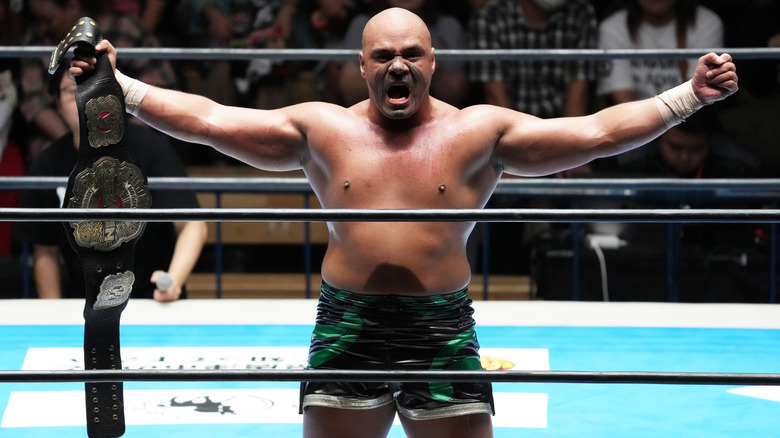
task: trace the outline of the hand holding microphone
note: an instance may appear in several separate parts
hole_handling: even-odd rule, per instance
[[[155,271],[156,277],[153,275],[155,279],[155,286],[157,290],[154,291],[154,299],[159,302],[171,302],[179,299],[181,292],[181,287],[168,272],[160,271]]]
[[[174,281],[171,275],[167,272],[163,272],[157,279],[155,284],[157,289],[163,292],[168,291],[173,285]]]

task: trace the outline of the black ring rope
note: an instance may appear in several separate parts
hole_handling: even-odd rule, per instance
[[[637,190],[651,190],[685,192],[715,190],[744,194],[747,198],[756,195],[755,191],[763,191],[759,195],[764,196],[767,191],[780,198],[780,178],[737,179],[729,178],[698,179],[694,180],[667,178],[582,178],[566,179],[544,178],[519,178],[517,179],[500,179],[495,191],[504,193],[537,191],[541,193],[553,193],[561,190],[570,192],[594,190],[623,192]],[[162,190],[229,191],[233,192],[250,191],[275,192],[313,192],[307,179],[302,177],[148,177],[150,188]],[[47,189],[63,186],[67,183],[67,177],[25,176],[21,177],[0,176],[0,190]]]
[[[780,210],[772,209],[553,209],[434,209],[404,210],[382,209],[361,209],[229,208],[161,209],[84,209],[78,208],[58,209],[0,208],[0,221],[53,222],[76,221],[127,220],[167,222],[171,221],[272,222],[282,221],[295,222],[348,222],[363,221],[386,222],[599,222],[647,223],[780,223]]]
[[[513,370],[483,371],[420,371],[398,370],[381,371],[367,370],[222,370],[96,370],[74,371],[0,371],[0,383],[92,382],[139,381],[147,382],[208,381],[343,382],[393,381],[406,382],[424,382],[433,381],[468,382],[559,383],[657,384],[706,385],[780,385],[780,374],[768,373],[661,372],[585,371],[519,371]]]
[[[515,59],[532,60],[597,60],[620,59],[668,59],[697,58],[709,52],[726,52],[739,59],[780,59],[780,48],[721,48],[617,50],[589,49],[505,49],[501,50],[477,49],[444,49],[435,51],[438,59],[479,60],[511,60]],[[360,50],[350,49],[255,49],[223,48],[149,48],[118,48],[117,52],[124,59],[208,60],[235,60],[258,59],[296,60],[345,60],[356,59]],[[0,58],[48,57],[53,49],[48,46],[0,46]]]

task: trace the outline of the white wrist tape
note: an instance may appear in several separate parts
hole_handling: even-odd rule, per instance
[[[695,112],[705,106],[694,93],[691,81],[690,80],[662,93],[656,97],[656,104],[666,124],[667,129],[681,123]]]
[[[115,74],[116,78],[123,91],[126,107],[126,112],[134,116],[137,116],[142,101],[150,88],[150,85],[129,77],[125,75],[116,69]]]

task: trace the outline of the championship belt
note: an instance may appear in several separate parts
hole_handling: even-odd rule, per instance
[[[135,163],[127,147],[127,124],[124,99],[121,87],[116,80],[108,56],[104,53],[95,53],[95,45],[103,38],[94,19],[85,17],[80,19],[52,54],[49,71],[53,73],[68,50],[74,46],[94,52],[98,61],[93,72],[77,77],[76,101],[79,113],[80,141],[77,162],[69,177],[65,198],[68,208],[147,208],[152,205],[145,175]],[[77,252],[83,267],[86,289],[84,347],[85,369],[121,369],[120,342],[120,316],[127,304],[135,278],[133,272],[133,252],[135,243],[144,230],[145,222],[129,221],[74,221],[64,224],[72,248]],[[85,382],[87,429],[89,437],[110,438],[122,436],[125,430],[122,382]]]

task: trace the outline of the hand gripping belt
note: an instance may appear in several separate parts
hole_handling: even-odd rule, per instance
[[[120,86],[116,80],[108,56],[103,52],[95,53],[95,46],[103,38],[94,20],[85,17],[80,19],[52,54],[49,71],[53,73],[68,50],[74,46],[94,53],[97,59],[96,68],[90,73],[77,77],[76,101],[79,115],[80,139],[77,163],[70,175],[65,197],[68,208],[147,208],[152,205],[145,175],[135,163],[128,149],[126,136],[127,128],[124,97]],[[133,252],[135,243],[145,228],[145,222],[119,221],[81,221],[64,224],[71,245],[78,255],[83,267],[86,289],[84,347],[85,369],[122,369],[119,340],[120,316],[127,304],[134,280],[133,267]],[[122,382],[85,383],[87,427],[88,437],[110,438],[123,436],[125,429]]]

